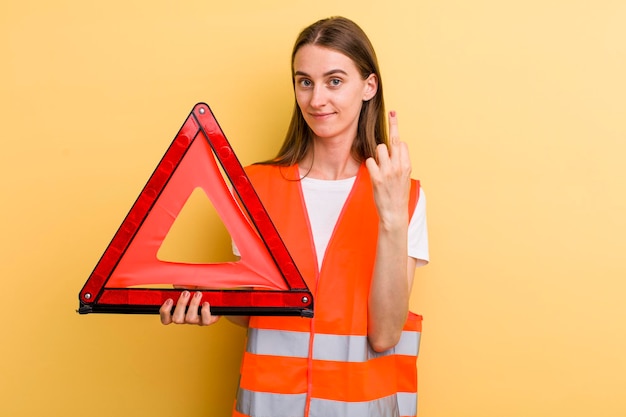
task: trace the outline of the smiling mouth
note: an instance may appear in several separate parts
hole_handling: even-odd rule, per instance
[[[309,113],[311,116],[312,117],[316,119],[322,119],[326,118],[335,114],[336,113]]]

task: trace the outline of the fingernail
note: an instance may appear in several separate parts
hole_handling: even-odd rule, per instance
[[[391,117],[395,117],[396,116],[396,112],[394,111],[390,111],[390,115]]]
[[[173,301],[172,299],[168,299],[165,301],[165,305],[168,306],[172,305]]]
[[[190,294],[189,291],[185,291],[180,295],[185,298],[189,297]]]
[[[209,304],[208,302],[204,302],[202,306],[204,308],[209,308]]]
[[[200,292],[196,292],[194,296],[196,297],[194,298],[200,298],[202,297],[202,293]]]

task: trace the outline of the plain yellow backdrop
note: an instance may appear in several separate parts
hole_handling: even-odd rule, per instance
[[[293,104],[288,64],[292,43],[299,30],[319,18],[339,14],[355,19],[371,37],[381,61],[387,105],[399,112],[401,137],[410,144],[415,176],[420,178],[427,193],[432,263],[418,271],[412,306],[425,317],[420,360],[420,417],[626,416],[626,261],[626,118],[626,4],[622,0],[470,1],[461,0],[305,2],[301,1],[79,1],[5,0],[0,6],[0,257],[2,323],[0,350],[0,416],[227,416],[233,400],[244,331],[224,321],[212,328],[162,327],[155,316],[77,315],[77,294],[194,103],[209,102],[243,164],[273,156],[282,139]]]

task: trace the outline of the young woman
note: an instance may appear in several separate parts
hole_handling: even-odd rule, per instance
[[[415,268],[428,262],[428,246],[425,217],[425,199],[418,182],[410,179],[411,167],[407,145],[399,140],[397,116],[393,111],[385,115],[381,77],[374,50],[366,35],[354,22],[340,16],[316,22],[302,31],[296,41],[292,55],[292,73],[296,104],[285,141],[276,158],[247,168],[249,177],[315,298],[315,318],[285,317],[231,317],[232,321],[249,328],[234,416],[267,417],[367,416],[384,417],[415,416],[417,401],[416,362],[422,318],[407,311]],[[220,318],[211,315],[208,303],[203,304],[198,315],[201,295],[185,292],[177,302],[172,314],[173,300],[168,300],[161,309],[161,323],[210,325]],[[384,127],[388,116],[389,128]]]

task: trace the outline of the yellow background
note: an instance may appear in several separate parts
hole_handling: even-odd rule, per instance
[[[418,272],[413,307],[425,316],[420,362],[420,416],[425,417],[626,416],[626,265],[626,168],[626,4],[621,0],[519,0],[327,1],[150,1],[4,0],[0,6],[0,152],[0,265],[2,321],[0,352],[0,416],[222,416],[228,413],[236,383],[243,331],[224,321],[209,329],[161,326],[156,316],[76,315],[78,292],[192,106],[199,101],[209,102],[243,164],[271,157],[281,142],[292,106],[288,56],[298,30],[317,19],[338,13],[353,18],[368,32],[377,49],[382,66],[388,107],[398,110],[402,137],[410,144],[415,175],[422,179],[428,197],[432,263]]]

